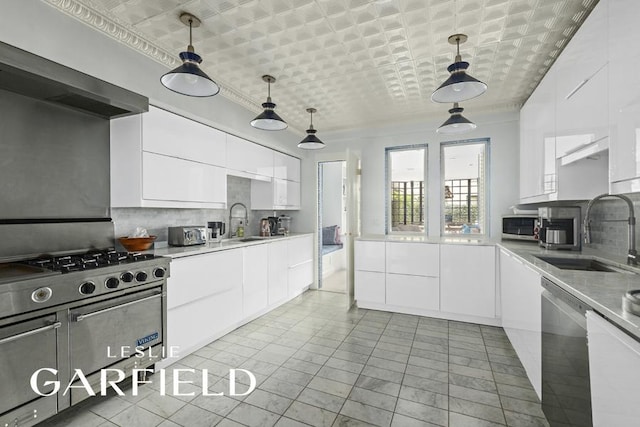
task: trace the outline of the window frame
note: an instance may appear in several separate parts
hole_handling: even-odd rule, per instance
[[[490,203],[491,199],[490,195],[491,183],[491,142],[489,137],[440,142],[440,237],[470,236],[476,238],[485,238],[491,236],[490,223]],[[459,234],[445,233],[445,194],[444,190],[445,186],[445,157],[444,152],[446,147],[468,145],[476,145],[479,144],[484,144],[485,155],[484,168],[485,173],[484,212],[484,228],[482,233],[466,234]]]
[[[385,147],[384,167],[385,169],[385,235],[399,235],[428,236],[428,222],[429,224],[428,208],[429,204],[428,199],[429,186],[428,177],[428,168],[429,150],[428,143],[422,143],[418,144],[414,144],[398,146]],[[392,231],[392,221],[391,180],[391,172],[389,166],[390,152],[417,150],[418,149],[424,150],[423,167],[424,190],[423,197],[424,229],[422,232],[408,231]]]

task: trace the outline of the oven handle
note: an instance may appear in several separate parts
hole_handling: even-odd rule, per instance
[[[28,331],[12,336],[4,338],[0,340],[0,344],[3,344],[17,340],[33,335],[52,330],[59,328],[63,324],[60,322],[56,322],[49,325],[32,330]]]
[[[145,298],[139,299],[122,304],[114,306],[104,309],[89,313],[85,314],[78,315],[74,317],[72,317],[72,321],[79,322],[85,319],[101,314],[132,305],[151,300],[157,298],[161,297],[165,294],[159,293]]]

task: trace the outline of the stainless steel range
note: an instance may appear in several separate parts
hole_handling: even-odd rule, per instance
[[[0,263],[0,426],[29,426],[37,423],[88,397],[88,393],[75,374],[78,369],[84,374],[96,394],[100,393],[100,371],[110,367],[110,380],[119,370],[130,376],[133,369],[150,367],[162,357],[162,346],[166,339],[166,279],[169,274],[169,259],[146,254],[118,252],[111,248],[80,253],[61,254]],[[52,369],[38,376],[37,390],[43,395],[53,392],[53,385],[45,386],[45,381],[59,381],[61,390],[50,396],[40,396],[33,388],[30,381],[35,372],[43,368]],[[65,394],[68,384],[73,384]]]

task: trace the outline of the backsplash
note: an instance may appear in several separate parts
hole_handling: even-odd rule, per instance
[[[245,235],[259,235],[259,227],[261,218],[273,215],[273,211],[252,211],[250,206],[251,180],[228,175],[227,180],[227,209],[188,209],[166,208],[111,208],[111,214],[114,224],[116,237],[127,236],[134,232],[137,227],[147,228],[149,234],[157,236],[157,242],[167,241],[168,237],[167,226],[187,226],[191,225],[204,226],[210,221],[224,221],[227,225],[227,236],[229,232],[229,209],[234,203],[241,202],[249,209],[248,213],[249,223]]]
[[[599,201],[593,206],[590,214],[591,220],[591,232],[592,240],[591,247],[618,255],[625,256],[628,250],[628,225],[627,220],[629,215],[626,202],[616,198],[608,198]],[[640,193],[626,194],[634,202],[635,215],[637,219],[640,214]],[[586,211],[587,204],[581,204],[583,218]],[[640,240],[636,231],[636,247]],[[614,222],[610,220],[621,220]]]

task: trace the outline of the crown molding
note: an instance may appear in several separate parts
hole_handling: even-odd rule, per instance
[[[84,3],[77,0],[43,0],[47,4],[96,30],[160,63],[170,69],[177,67],[179,63],[176,53],[154,43],[146,38],[130,25],[120,20],[105,10],[98,10],[99,6],[90,1]],[[221,89],[220,94],[226,98],[241,105],[249,110],[257,113],[262,111],[261,106],[244,94],[216,78],[215,80],[220,82]],[[86,3],[92,4],[89,7]]]

